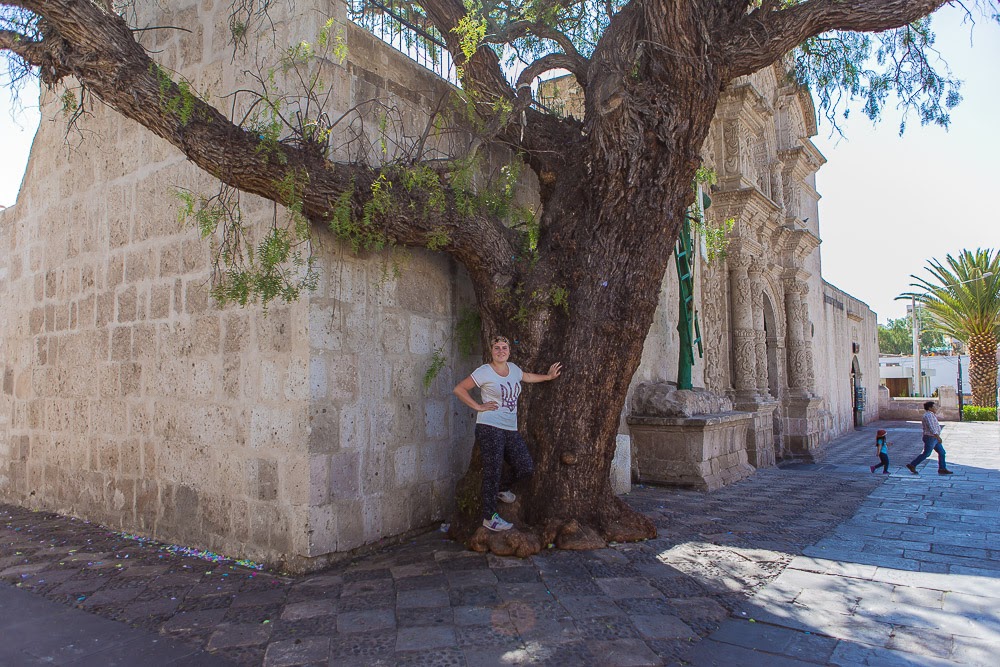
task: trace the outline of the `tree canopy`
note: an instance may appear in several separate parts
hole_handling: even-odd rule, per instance
[[[885,325],[878,326],[879,350],[881,354],[911,355],[913,351],[912,340],[912,320],[910,315],[902,318],[889,319]],[[923,355],[933,351],[940,351],[945,347],[943,334],[939,331],[931,329],[932,323],[929,317],[922,314],[920,324],[920,344]]]

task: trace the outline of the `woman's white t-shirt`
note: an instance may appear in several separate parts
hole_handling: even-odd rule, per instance
[[[517,403],[521,390],[522,370],[513,363],[508,363],[509,374],[505,377],[498,375],[490,364],[485,364],[476,369],[471,375],[474,381],[481,391],[482,403],[493,401],[498,405],[498,410],[486,411],[477,413],[476,424],[484,424],[505,430],[517,431]]]

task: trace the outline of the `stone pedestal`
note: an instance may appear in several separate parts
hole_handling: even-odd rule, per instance
[[[754,468],[748,463],[746,450],[747,434],[754,422],[754,415],[742,412],[726,412],[692,417],[654,417],[630,416],[627,421],[633,437],[633,453],[637,460],[639,477],[642,482],[668,485],[712,491],[753,474]]]
[[[938,417],[940,421],[960,421],[959,412],[958,394],[956,388],[947,385],[938,386],[938,400],[939,412]]]
[[[631,457],[631,439],[628,435],[618,434],[616,438],[616,448],[614,457],[612,462],[611,477],[611,483],[613,492],[617,495],[625,494],[631,491],[631,470],[632,466]]]
[[[748,430],[746,447],[748,462],[756,468],[773,467],[776,462],[776,447],[774,429],[774,413],[780,404],[774,399],[757,398],[749,401],[736,400],[735,407],[740,411],[751,413],[754,421]]]
[[[787,400],[785,440],[790,458],[811,462],[815,461],[821,442],[822,425],[821,420],[821,410],[823,403],[821,399],[810,397],[792,397]]]

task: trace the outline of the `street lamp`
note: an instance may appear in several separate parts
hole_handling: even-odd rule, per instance
[[[920,334],[919,320],[917,315],[915,295],[910,293],[911,305],[912,333],[912,349],[914,364],[913,372],[914,376],[913,396],[920,396],[922,392]],[[899,300],[907,298],[907,295],[901,295],[895,298]]]

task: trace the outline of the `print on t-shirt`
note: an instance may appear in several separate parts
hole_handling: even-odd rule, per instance
[[[495,402],[499,409],[479,412],[476,417],[476,423],[488,425],[507,430],[517,430],[517,404],[521,391],[521,381],[523,377],[523,371],[513,363],[509,363],[507,376],[500,376],[489,364],[485,364],[473,371],[472,378],[481,391],[481,403]]]
[[[504,383],[500,385],[501,393],[501,406],[511,412],[516,412],[517,404],[521,389],[520,383],[512,385],[511,383]]]

